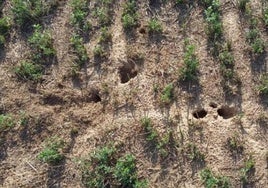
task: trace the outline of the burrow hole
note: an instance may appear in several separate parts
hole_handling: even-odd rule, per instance
[[[52,106],[57,105],[61,105],[65,103],[64,99],[60,96],[59,96],[52,94],[48,94],[44,96],[43,99],[43,103],[46,105],[50,105]]]
[[[145,27],[144,29],[143,27],[139,29],[139,32],[142,34],[146,34],[146,32]]]
[[[134,63],[132,62],[128,62],[126,63],[122,66],[119,68],[119,72],[121,81],[121,83],[126,83],[131,79],[137,76],[138,72]]]
[[[91,89],[88,94],[86,100],[86,102],[95,102],[93,103],[101,102],[101,97],[99,91],[96,89]]]
[[[206,110],[202,108],[202,109],[195,110],[192,114],[196,119],[203,118],[207,115],[207,111]]]
[[[213,108],[217,108],[217,103],[213,102],[211,102],[210,101],[209,106]]]
[[[237,111],[235,107],[223,106],[217,110],[218,115],[223,117],[223,119],[228,119],[236,115]]]

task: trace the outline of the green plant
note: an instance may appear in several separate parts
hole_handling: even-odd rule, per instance
[[[263,14],[263,19],[266,26],[268,26],[268,7],[264,9]]]
[[[239,138],[237,134],[232,135],[234,136],[228,138],[227,141],[227,145],[231,151],[231,152],[235,152],[239,153],[243,152],[244,149],[242,140]]]
[[[219,1],[217,0],[213,0],[211,6],[208,7],[205,11],[206,20],[208,24],[207,31],[210,39],[214,41],[217,40],[219,40],[222,35],[223,29],[222,24],[220,19],[219,8]]]
[[[210,169],[207,168],[201,171],[201,178],[204,183],[206,188],[213,188],[218,187],[223,188],[227,188],[231,187],[229,180],[229,179],[223,176],[215,176]]]
[[[197,78],[198,69],[199,63],[195,55],[195,46],[193,45],[188,44],[188,42],[186,42],[184,60],[184,65],[180,71],[180,79],[182,80],[189,81],[196,80]]]
[[[231,46],[227,44],[225,44],[221,52],[219,54],[219,59],[221,63],[221,72],[223,77],[227,80],[231,80],[233,79],[235,75],[234,68],[234,59],[233,55],[231,51]]]
[[[53,47],[53,40],[49,32],[45,30],[43,32],[41,25],[37,24],[38,25],[34,25],[34,32],[32,36],[28,40],[30,44],[33,51],[34,51],[33,60],[38,63],[43,64],[47,64],[52,62],[47,62],[49,61],[56,55],[56,51]]]
[[[86,187],[94,188],[98,188],[105,187],[105,184],[108,180],[111,175],[112,171],[112,167],[114,164],[115,156],[114,156],[116,151],[114,147],[106,146],[105,147],[99,148],[95,150],[91,155],[90,153],[90,157],[89,161],[85,161],[82,165],[82,180],[83,182]]]
[[[11,26],[9,22],[9,18],[7,17],[4,17],[0,18],[0,46],[3,46],[4,45],[9,32]]]
[[[93,50],[94,56],[99,57],[105,57],[106,53],[105,55],[105,50],[103,46],[99,44],[97,44],[94,48]]]
[[[33,62],[23,61],[15,68],[14,73],[20,78],[24,79],[25,80],[39,81],[41,79],[42,75],[42,67],[40,65],[32,63]]]
[[[127,154],[122,157],[118,159],[115,167],[113,171],[113,174],[115,178],[119,181],[122,187],[137,188],[146,188],[147,186],[147,185],[146,181],[142,181],[138,180],[137,176],[136,167],[135,157],[131,154]]]
[[[145,117],[141,119],[142,126],[143,126],[146,133],[147,133],[146,138],[149,141],[156,141],[158,136],[158,135],[157,131],[153,128],[151,120],[149,117]]]
[[[244,165],[244,167],[240,170],[241,174],[240,178],[243,184],[247,184],[249,182],[249,178],[250,178],[252,172],[254,171],[255,167],[255,162],[252,157],[251,155],[245,162]]]
[[[62,140],[57,137],[53,137],[49,139],[48,138],[46,145],[45,143],[45,148],[41,151],[37,157],[38,159],[42,161],[50,164],[55,165],[62,161],[64,157],[64,156],[60,151],[60,150],[64,145],[64,144],[63,140]]]
[[[115,187],[143,188],[147,187],[146,181],[142,180],[138,180],[137,173],[136,163],[135,158],[132,154],[127,154],[117,159],[117,151],[115,147],[109,146],[105,146],[95,150],[90,156],[89,160],[82,161],[82,181],[86,187],[95,188],[103,188],[108,184]]]
[[[58,2],[58,0],[45,1],[41,0],[13,0],[11,1],[12,7],[12,9],[11,9],[14,15],[14,19],[16,23],[20,26],[24,27],[33,23],[37,23],[40,21],[41,17],[48,14],[53,8],[57,6]]]
[[[260,83],[260,84],[258,88],[259,92],[261,95],[265,95],[268,96],[268,74],[264,74],[261,76]]]
[[[101,30],[101,35],[99,39],[99,43],[101,43],[110,42],[112,39],[112,35],[108,28],[106,27],[102,27]]]
[[[251,47],[254,53],[257,54],[262,54],[264,51],[264,46],[265,48],[263,40],[260,38],[256,38],[256,40],[254,40],[254,41],[251,45]]]
[[[136,27],[138,24],[138,16],[136,12],[137,7],[136,6],[136,2],[133,0],[126,2],[123,6],[123,12],[121,20],[123,25],[123,28],[126,29],[130,29]]]
[[[247,4],[248,2],[249,4],[250,0],[239,0],[238,3],[238,8],[243,12],[245,12]]]
[[[73,34],[70,40],[70,41],[74,50],[75,55],[76,53],[77,58],[75,60],[75,64],[79,69],[89,60],[85,46],[83,45],[83,41],[82,37],[79,36],[79,35]]]
[[[158,21],[160,20],[154,19],[150,19],[148,23],[149,32],[152,33],[161,33],[163,30],[163,28],[160,22]]]
[[[120,158],[119,158],[114,169],[114,172],[113,172],[116,179],[125,187],[131,187],[135,182],[137,178],[135,161],[135,157],[131,154],[128,154],[124,156]]]
[[[88,15],[88,0],[72,0],[71,2],[71,6],[73,10],[71,14],[71,18],[70,19],[71,23],[78,31],[81,30],[84,32],[88,32],[91,27],[90,21],[89,23],[86,18]]]
[[[0,131],[2,132],[7,130],[15,125],[13,118],[9,115],[0,114]]]
[[[97,7],[93,14],[94,16],[98,18],[100,24],[103,25],[109,25],[111,22],[111,18],[109,14],[109,8],[105,7]]]
[[[174,96],[173,93],[174,87],[173,89],[173,84],[171,83],[167,85],[164,89],[161,96],[161,100],[164,104],[168,104],[172,101]]]
[[[205,162],[205,158],[204,154],[201,153],[195,144],[189,143],[187,146],[187,151],[188,149],[190,159],[194,162],[199,162],[203,163]]]

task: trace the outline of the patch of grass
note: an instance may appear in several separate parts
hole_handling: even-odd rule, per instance
[[[199,63],[195,55],[195,46],[190,44],[187,42],[186,42],[184,58],[184,65],[180,71],[180,80],[185,81],[192,81],[197,79],[197,76]]]
[[[38,25],[34,25],[34,32],[32,36],[28,40],[30,44],[33,51],[33,61],[40,64],[50,64],[52,60],[52,58],[54,58],[56,54],[56,51],[53,46],[53,40],[51,34],[46,30],[42,30],[42,29],[41,25],[37,24]]]
[[[71,6],[73,10],[72,9],[71,17],[70,19],[71,23],[77,31],[78,32],[80,31],[87,32],[89,31],[91,27],[92,27],[90,22],[86,19],[88,15],[89,10],[88,7],[88,0],[72,0],[71,2]]]
[[[244,165],[244,167],[240,170],[241,174],[240,178],[242,182],[244,185],[248,183],[249,183],[250,179],[251,174],[252,176],[252,172],[254,172],[255,168],[255,162],[252,157],[251,155],[245,162]]]
[[[57,137],[53,137],[49,139],[48,139],[44,149],[41,151],[37,157],[40,160],[46,163],[48,163],[52,165],[55,165],[59,163],[64,159],[64,155],[60,152],[60,150],[64,145],[64,144],[63,140],[62,140]]]
[[[54,9],[58,4],[58,0],[45,1],[41,0],[12,0],[11,3],[12,7],[11,11],[12,10],[14,17],[15,23],[22,27],[23,27],[36,23],[40,22],[41,18],[46,15]]]
[[[268,96],[268,74],[264,74],[261,76],[260,83],[260,84],[258,88],[259,93],[262,95]]]
[[[163,29],[162,25],[160,21],[156,19],[150,19],[148,23],[148,25],[149,33],[153,33],[151,34],[158,33],[162,33]]]
[[[210,169],[207,168],[201,171],[201,178],[204,183],[205,187],[208,188],[213,188],[217,187],[224,188],[230,188],[231,186],[228,178],[223,176],[215,176]]]
[[[0,114],[0,131],[3,132],[9,129],[15,125],[15,123],[12,117],[9,115]]]
[[[14,71],[17,76],[22,79],[25,80],[39,81],[42,77],[42,67],[40,65],[32,63],[33,62],[23,61],[15,68],[15,70]]]
[[[174,96],[173,93],[174,88],[172,83],[171,83],[167,85],[164,89],[161,95],[161,102],[165,104],[167,104],[171,103],[171,100],[172,102]]]
[[[133,0],[131,0],[127,2],[123,5],[123,12],[121,20],[123,25],[123,28],[126,29],[130,29],[135,28],[138,24],[138,16],[136,12],[137,10],[136,2]]]
[[[76,68],[81,69],[86,63],[89,59],[87,53],[85,46],[84,46],[82,37],[79,36],[79,35],[73,34],[70,40],[70,41],[74,50],[74,52],[77,57],[75,60],[75,67],[78,67]]]

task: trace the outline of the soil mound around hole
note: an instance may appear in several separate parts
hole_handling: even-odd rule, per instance
[[[134,63],[132,62],[128,62],[126,63],[122,66],[119,68],[119,72],[121,81],[121,83],[126,83],[132,78],[136,77],[138,73],[138,72]]]
[[[204,118],[207,114],[207,111],[206,110],[202,108],[202,109],[195,110],[192,114],[196,119]]]
[[[237,111],[235,107],[223,106],[217,110],[218,115],[223,117],[223,119],[228,119],[236,115]]]

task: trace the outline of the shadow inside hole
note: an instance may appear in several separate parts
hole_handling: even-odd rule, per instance
[[[199,110],[195,110],[192,114],[196,119],[203,118],[207,115],[207,111],[204,109],[197,109]]]
[[[223,119],[228,119],[236,115],[237,111],[235,107],[223,106],[217,110],[218,115],[223,117]]]

